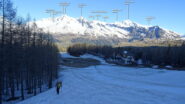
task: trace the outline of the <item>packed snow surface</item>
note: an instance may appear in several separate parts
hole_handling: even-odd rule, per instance
[[[36,96],[26,100],[17,104],[185,104],[185,71],[175,71],[162,69],[160,70],[148,68],[131,68],[118,66],[106,63],[105,61],[100,58],[90,55],[85,55],[81,58],[93,58],[101,61],[102,65],[93,66],[85,68],[74,68],[62,66],[65,70],[60,71],[60,78],[63,82],[63,86],[61,91],[59,95],[56,94],[55,88],[48,91],[42,93]],[[73,57],[65,53],[62,53],[62,57]]]

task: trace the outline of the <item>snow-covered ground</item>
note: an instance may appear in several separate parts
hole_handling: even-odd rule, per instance
[[[106,63],[105,61],[100,58],[90,55],[84,55],[83,58],[94,58],[99,60],[103,63],[101,65],[93,66],[86,68],[72,68],[63,66],[62,68],[68,69],[60,72],[61,77],[60,78],[63,82],[63,86],[60,95],[56,94],[55,88],[40,94],[36,96],[26,100],[18,103],[19,104],[185,104],[185,72],[181,71],[159,70],[148,68],[131,68],[118,66]],[[71,57],[70,55],[63,53],[63,57]]]

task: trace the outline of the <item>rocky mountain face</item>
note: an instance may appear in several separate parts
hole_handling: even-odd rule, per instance
[[[158,26],[146,26],[133,22],[129,20],[126,20],[122,22],[108,23],[100,21],[91,21],[87,20],[84,18],[75,18],[67,16],[61,16],[63,17],[58,17],[53,19],[49,18],[44,19],[36,21],[36,23],[38,27],[43,29],[43,31],[52,33],[57,42],[60,42],[65,44],[72,43],[85,42],[85,43],[106,44],[117,44],[121,42],[132,42],[137,41],[156,40],[162,40],[160,41],[169,40],[175,40],[181,38],[180,35],[172,31],[164,29]]]

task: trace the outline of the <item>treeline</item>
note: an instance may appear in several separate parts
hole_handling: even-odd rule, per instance
[[[118,49],[116,48],[111,47],[113,46],[98,45],[84,44],[78,43],[80,44],[75,44],[73,45],[68,47],[67,50],[67,51],[70,55],[80,57],[78,56],[82,55],[86,53],[91,54],[98,56],[104,57],[105,59],[112,58],[116,58],[114,57],[115,55],[114,53],[121,53],[122,52],[121,51],[119,47]],[[121,52],[116,52],[119,51]]]
[[[26,93],[35,95],[43,90],[43,86],[48,86],[48,88],[52,88],[52,81],[57,78],[58,64],[58,50],[56,46],[52,43],[52,37],[48,34],[41,31],[34,22],[32,25],[27,23],[30,21],[30,16],[25,20],[22,18],[16,16],[16,10],[13,6],[12,0],[1,0],[0,3],[1,16],[0,21],[1,25],[0,30],[1,31],[0,36],[0,104],[4,101],[14,100],[20,97],[23,101]],[[18,95],[16,95],[16,91],[21,93]]]
[[[170,65],[174,67],[179,67],[177,68],[185,67],[185,43],[181,44],[183,45],[177,46],[169,46],[171,45],[164,47],[154,47],[156,46],[150,47],[125,47],[122,49],[127,50],[132,53],[133,53],[134,56],[136,60],[141,59],[142,59],[143,63],[144,64],[149,65],[153,64],[154,65],[158,65],[163,66]]]
[[[76,44],[71,46],[67,49],[68,53],[69,53],[74,56],[79,56],[84,54],[87,53],[103,57],[106,59],[116,59],[118,55],[119,56],[124,56],[124,51],[126,51],[131,55],[134,57],[135,61],[141,59],[144,65],[157,65],[164,66],[169,65],[180,68],[183,67],[185,67],[185,41],[182,45],[176,46],[164,46],[158,47],[160,46],[144,47],[120,47],[102,46],[93,45],[81,44]]]

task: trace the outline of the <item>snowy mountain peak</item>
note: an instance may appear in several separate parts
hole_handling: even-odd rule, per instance
[[[63,20],[71,20],[76,19],[71,17],[70,17],[66,15],[65,15],[61,17],[57,17],[60,18]]]
[[[122,22],[124,23],[123,24],[126,26],[135,26],[137,24],[130,20],[126,20]]]

